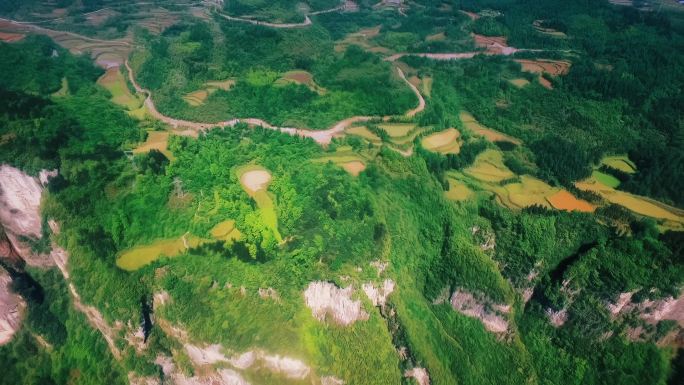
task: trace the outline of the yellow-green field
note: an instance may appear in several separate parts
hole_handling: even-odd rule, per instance
[[[124,77],[121,73],[118,68],[110,68],[105,73],[105,74],[98,79],[97,83],[107,89],[111,93],[113,102],[124,107],[130,111],[135,110],[140,108],[144,100],[132,94],[127,85]]]
[[[507,184],[504,187],[508,195],[508,200],[518,208],[523,208],[536,205],[551,208],[551,207],[546,198],[554,194],[558,189],[552,187],[546,183],[536,178],[526,175],[522,175],[519,182]]]
[[[240,239],[242,235],[235,225],[235,220],[227,220],[217,224],[211,229],[210,233],[212,238],[229,242]]]
[[[530,83],[527,79],[521,78],[518,78],[514,79],[508,80],[510,81],[508,82],[519,88],[522,88],[530,84]]]
[[[191,248],[196,247],[207,241],[193,235],[186,234],[177,238],[157,240],[147,245],[142,245],[134,247],[125,251],[120,254],[116,261],[116,265],[120,268],[129,271],[136,270],[162,257],[174,257],[179,255]]]
[[[350,127],[344,131],[348,134],[358,136],[363,138],[374,144],[378,145],[382,143],[382,139],[374,133],[370,131],[367,127],[363,126],[358,126],[354,127]]]
[[[274,201],[268,191],[268,187],[272,179],[270,172],[264,168],[258,165],[245,165],[237,168],[236,173],[244,190],[252,197],[256,203],[260,213],[261,218],[264,224],[271,229],[277,242],[282,242],[282,237],[278,229],[277,216]]]
[[[366,155],[361,155],[360,153],[354,152],[350,146],[340,146],[333,152],[312,160],[312,162],[319,163],[324,163],[329,161],[336,165],[341,167],[353,176],[357,176],[364,170],[365,170],[368,159],[372,158],[373,153],[368,151]]]
[[[605,165],[623,172],[631,174],[636,172],[636,165],[625,155],[619,155],[615,156],[606,156],[601,160],[601,164]]]
[[[602,183],[591,176],[586,180],[575,183],[576,187],[582,190],[594,192],[610,202],[624,207],[637,214],[661,220],[663,225],[668,228],[677,229],[684,229],[684,217],[681,210],[669,206],[649,198],[636,195],[615,189]]]
[[[502,152],[492,149],[488,149],[477,156],[473,164],[464,170],[464,173],[473,177],[478,180],[485,182],[499,182],[503,180],[512,178],[516,176],[514,173],[503,164]]]
[[[131,151],[135,154],[139,154],[146,153],[153,149],[159,151],[167,157],[171,161],[175,160],[175,158],[171,151],[168,150],[168,144],[169,132],[165,131],[148,131],[148,135],[146,141]]]
[[[412,123],[384,123],[377,125],[382,129],[392,138],[406,137],[410,132],[416,128],[416,124]]]
[[[620,185],[620,181],[612,175],[608,174],[598,171],[594,170],[592,173],[591,177],[596,180],[607,186],[614,188],[616,188]]]
[[[374,39],[380,34],[381,26],[377,26],[372,28],[363,29],[353,33],[348,34],[345,38],[337,43],[334,48],[336,52],[343,52],[351,45],[356,45],[370,52],[384,54],[388,54],[392,52],[388,48],[380,46]]]
[[[448,128],[448,129],[425,136],[421,141],[422,147],[429,151],[445,154],[458,154],[460,151],[460,140],[459,142],[460,132],[454,128]]]
[[[194,107],[201,105],[205,102],[208,97],[219,89],[227,91],[231,89],[236,83],[234,79],[229,79],[222,81],[210,81],[205,83],[203,88],[189,93],[183,96],[183,99],[190,105]]]
[[[509,142],[517,145],[522,144],[520,140],[495,130],[486,127],[482,125],[468,112],[462,111],[459,116],[465,128],[473,132],[476,136],[480,136],[491,142],[501,141],[502,142]]]
[[[59,90],[52,94],[52,96],[59,97],[64,97],[70,95],[70,93],[68,81],[66,77],[61,78],[61,87]]]
[[[416,137],[429,130],[433,127],[419,127],[414,123],[383,123],[378,125],[378,127],[386,132],[390,138],[390,142],[400,149],[405,150],[411,146]]]
[[[316,83],[313,78],[313,75],[307,71],[301,70],[293,70],[285,73],[274,83],[277,85],[286,85],[292,83],[304,85],[308,87],[312,91],[317,93],[320,95],[326,94],[327,90]]]
[[[458,201],[464,201],[469,199],[474,196],[474,192],[466,185],[462,182],[452,177],[448,177],[447,180],[449,184],[449,190],[444,192],[446,198],[451,200]]]

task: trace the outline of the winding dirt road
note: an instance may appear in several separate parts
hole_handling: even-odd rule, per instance
[[[249,23],[255,25],[264,26],[274,28],[288,29],[289,28],[300,28],[307,27],[312,25],[312,21],[309,16],[311,16],[345,10],[345,4],[332,8],[324,10],[306,13],[304,22],[298,23],[274,23],[238,17],[231,16],[220,12],[217,12],[218,15],[228,20]]]
[[[139,93],[146,95],[144,103],[149,113],[152,117],[165,123],[175,128],[188,128],[197,131],[203,131],[217,127],[232,127],[239,123],[245,123],[251,125],[279,131],[285,133],[305,138],[310,138],[322,145],[327,145],[332,141],[333,137],[343,134],[345,129],[355,123],[368,121],[374,119],[386,119],[390,117],[372,116],[355,116],[341,120],[330,128],[325,130],[311,130],[289,127],[283,127],[275,126],[261,119],[255,118],[234,119],[212,123],[198,122],[172,118],[159,112],[152,99],[152,92],[141,87],[135,79],[134,73],[127,59],[125,63],[129,79],[135,90]],[[411,84],[406,78],[402,70],[397,67],[397,71],[400,77],[412,90],[418,99],[419,103],[417,107],[406,112],[406,117],[412,117],[425,109],[425,100],[416,87]]]

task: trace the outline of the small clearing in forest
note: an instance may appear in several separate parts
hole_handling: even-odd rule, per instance
[[[358,176],[366,167],[366,157],[357,153],[349,146],[342,146],[337,148],[335,152],[327,154],[326,155],[312,160],[312,162],[319,163],[331,162],[336,165],[341,167],[353,176]],[[367,155],[372,158],[372,153]]]
[[[588,212],[595,212],[596,207],[592,205],[588,202],[584,200],[576,198],[575,196],[566,190],[561,190],[551,196],[547,197],[548,202],[557,210],[573,211]]]
[[[492,149],[488,149],[477,156],[472,166],[471,166],[464,170],[465,173],[481,181],[488,182],[498,182],[515,177],[515,174],[503,164],[502,152]]]
[[[173,154],[168,149],[168,144],[169,132],[165,131],[148,131],[146,141],[131,151],[135,154],[139,154],[146,153],[152,150],[156,150],[160,152],[170,160],[172,161],[176,159]]]
[[[601,164],[606,165],[606,166],[626,173],[631,174],[636,172],[636,165],[625,155],[619,155],[617,156],[606,156],[601,160]]]
[[[510,83],[519,88],[523,88],[531,83],[526,79],[522,78],[517,78],[515,79],[510,79],[509,82]]]
[[[557,190],[546,183],[536,178],[527,175],[523,175],[519,177],[520,182],[511,183],[504,186],[505,189],[508,195],[508,200],[519,209],[532,206],[540,206],[550,208],[550,205],[545,198],[552,194]]]
[[[253,170],[246,171],[240,175],[240,181],[246,191],[252,196],[259,191],[267,189],[268,186],[271,180],[271,174],[267,170],[263,169],[255,169]]]
[[[367,51],[376,53],[387,54],[391,52],[388,48],[380,46],[372,40],[380,34],[381,25],[371,28],[363,29],[353,33],[348,34],[345,38],[337,43],[333,49],[337,52],[344,52],[351,45],[357,45]]]
[[[591,178],[609,187],[613,188],[617,188],[620,184],[620,180],[613,176],[609,174],[594,170],[592,173]]]
[[[363,138],[374,144],[378,145],[382,143],[382,139],[374,133],[370,131],[367,127],[363,126],[358,126],[354,127],[350,127],[344,131],[348,134],[358,136]]]
[[[544,26],[545,20],[535,20],[533,23],[533,27],[539,32],[546,35],[555,37],[560,38],[567,38],[567,35],[565,33],[552,28],[546,27]]]
[[[277,85],[286,85],[292,83],[303,85],[307,87],[312,91],[320,95],[326,94],[327,90],[320,86],[315,82],[312,74],[306,71],[302,70],[292,70],[294,71],[289,71],[282,75],[283,76],[274,83]]]
[[[401,150],[405,150],[411,146],[416,137],[427,131],[432,129],[432,127],[420,127],[413,123],[384,123],[377,126],[386,132],[390,138],[391,143],[397,146]]]
[[[539,59],[534,60],[526,59],[515,59],[515,61],[522,65],[522,71],[539,74],[543,73],[547,73],[553,76],[558,76],[567,74],[571,65],[570,61]]]
[[[217,224],[211,229],[210,233],[213,238],[218,240],[222,240],[228,242],[240,239],[242,234],[240,232],[235,226],[235,220],[227,220]]]
[[[363,171],[366,169],[366,165],[363,162],[359,161],[349,161],[351,162],[346,162],[342,164],[342,167],[353,176],[357,176]]]
[[[476,136],[480,136],[491,142],[509,142],[518,145],[522,143],[519,139],[510,136],[495,130],[486,127],[482,125],[468,112],[462,111],[459,116],[465,128],[473,132]]]
[[[183,96],[183,99],[190,105],[194,107],[198,106],[203,104],[209,96],[218,90],[228,91],[235,85],[236,81],[232,79],[221,81],[210,81],[205,83],[203,88],[189,93]]]
[[[666,226],[672,228],[684,228],[684,215],[682,215],[682,210],[667,205],[650,198],[640,196],[617,190],[602,183],[591,177],[583,181],[575,182],[577,189],[594,192],[610,202],[624,207],[632,211],[637,214],[663,220]]]
[[[453,178],[449,177],[447,180],[449,185],[449,190],[444,192],[445,197],[450,200],[459,201],[464,201],[472,197],[474,193],[470,188],[463,183]]]
[[[191,248],[196,247],[206,241],[198,237],[186,233],[182,236],[177,238],[157,240],[147,245],[142,245],[134,247],[125,251],[120,254],[116,261],[116,265],[120,268],[129,271],[136,270],[162,257],[174,257],[179,255]]]
[[[131,93],[126,82],[124,77],[119,70],[119,67],[110,67],[105,73],[105,74],[98,79],[97,83],[107,89],[112,94],[112,102],[124,107],[129,110],[135,110],[141,107],[143,101]]]
[[[446,37],[445,32],[439,32],[425,37],[425,41],[430,42],[438,41],[442,41],[446,40]]]
[[[246,165],[238,168],[236,172],[242,186],[249,196],[255,201],[260,212],[263,223],[271,229],[277,242],[282,242],[282,237],[278,229],[278,223],[274,200],[271,195],[267,190],[269,185],[272,180],[272,176],[270,172],[262,167],[257,165]]]
[[[422,139],[421,143],[424,148],[429,151],[444,154],[458,154],[460,151],[460,140],[459,142],[460,132],[454,128],[449,128],[447,129],[427,136]]]
[[[23,39],[27,35],[15,33],[0,32],[0,41],[6,42],[7,43],[11,43],[19,41]]]

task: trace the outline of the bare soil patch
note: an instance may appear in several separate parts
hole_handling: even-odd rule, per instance
[[[518,78],[514,79],[508,80],[510,81],[508,82],[519,88],[522,88],[526,86],[530,83],[527,79],[521,78]]]
[[[27,35],[23,34],[15,33],[0,32],[0,41],[11,43],[19,41],[23,39]]]
[[[540,74],[543,73],[547,73],[553,76],[558,76],[567,74],[571,65],[569,61],[540,59],[535,60],[523,59],[515,59],[515,61],[522,65],[522,71]]]
[[[255,194],[258,191],[266,189],[272,178],[270,173],[264,169],[254,169],[256,170],[245,171],[240,177],[240,181],[243,186],[247,192],[251,195]]]
[[[584,200],[576,198],[575,196],[566,190],[561,190],[547,198],[548,202],[556,209],[561,210],[571,211],[590,212],[595,212],[596,207]]]
[[[445,32],[440,32],[435,34],[426,36],[425,41],[430,42],[438,41],[442,41],[446,40],[446,37]]]
[[[170,160],[175,160],[175,156],[168,150],[168,144],[169,132],[165,131],[148,131],[148,135],[146,141],[136,148],[131,151],[135,154],[139,154],[146,153],[152,150],[156,150],[161,152],[163,154]]]
[[[359,161],[350,161],[352,162],[347,162],[342,164],[343,169],[348,172],[352,175],[357,177],[360,173],[366,169],[366,165],[363,162]]]

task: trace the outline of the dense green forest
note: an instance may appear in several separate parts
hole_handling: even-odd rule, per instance
[[[247,384],[322,383],[323,376],[334,376],[349,384],[413,384],[406,371],[425,367],[432,384],[677,384],[682,365],[681,328],[675,321],[643,318],[638,304],[678,297],[684,284],[684,237],[682,231],[668,231],[657,221],[577,189],[574,184],[599,170],[618,179],[619,189],[684,207],[684,96],[684,41],[680,27],[666,13],[644,12],[593,1],[417,1],[402,13],[361,1],[359,12],[317,14],[308,28],[280,29],[228,21],[215,12],[201,19],[185,15],[159,34],[131,23],[121,30],[135,42],[130,62],[139,83],[150,91],[160,112],[176,118],[208,123],[247,116],[290,127],[323,129],[357,114],[378,117],[365,126],[378,142],[347,134],[324,147],[310,139],[243,124],[187,134],[147,117],[136,120],[97,81],[104,72],[85,55],[74,55],[45,36],[28,36],[20,42],[0,44],[0,161],[35,177],[41,169],[59,169],[43,193],[42,218],[57,220],[62,231],[45,235],[69,253],[67,281],[56,268],[18,267],[0,260],[28,305],[21,328],[8,345],[0,346],[1,384],[125,384],[140,376],[165,384],[176,380],[164,373],[159,356],[171,358],[178,373],[199,378],[225,368],[239,368],[228,360],[196,366],[186,345],[220,345],[231,357],[253,349],[299,359],[312,369],[311,377],[289,379],[260,365],[239,371]],[[599,206],[594,212],[562,211],[536,205],[517,210],[505,207],[496,196],[477,191],[468,200],[447,200],[448,178],[465,173],[486,152],[499,152],[514,181],[529,175]],[[367,317],[345,326],[314,318],[303,294],[314,280],[352,289]],[[235,1],[226,1],[221,13],[277,22],[301,22],[307,12],[338,6],[337,1]],[[470,33],[507,37],[510,46],[549,50],[504,56],[480,55],[468,60],[441,61],[408,56],[395,63],[384,59],[397,52],[463,52],[475,49]],[[196,243],[127,271],[117,263],[123,254],[159,241],[196,239]],[[566,59],[572,63],[566,76],[544,76],[553,88],[545,88],[514,59]],[[425,135],[456,126],[462,141],[457,154],[443,155],[423,147]],[[243,171],[258,167],[271,176],[265,195],[278,221],[270,225],[264,200],[246,190]],[[393,137],[381,126],[401,122],[427,128],[406,144],[416,151],[400,154],[390,143]],[[467,110],[483,125],[518,139],[519,143],[485,141],[467,129],[459,114]],[[397,67],[418,79],[427,108],[413,118],[402,115],[417,104],[415,95],[397,74]],[[386,278],[396,285],[384,305],[375,306],[361,288],[363,284],[381,285]],[[114,349],[77,303],[94,307],[113,331]],[[467,316],[453,304],[456,292],[469,293],[481,305],[480,316]],[[152,132],[171,133],[164,151],[134,151]],[[2,3],[0,15],[20,16],[43,6],[26,1]],[[606,155],[624,155],[637,166],[632,174],[600,164]],[[366,168],[355,177],[334,160],[351,152]],[[215,237],[216,226],[233,220],[241,236],[229,241]],[[201,104],[189,104],[186,95],[230,79],[230,86],[212,88]],[[114,4],[105,1],[61,2],[71,12]],[[539,20],[572,38],[552,38],[533,29],[533,21]],[[609,305],[630,292],[633,310],[612,314]],[[293,70],[306,71],[314,83],[282,81]],[[484,314],[503,321],[505,332],[492,332]],[[129,337],[141,326],[145,337],[142,349]],[[377,27],[377,35],[358,37],[349,35]],[[522,88],[509,81],[521,78],[530,82]],[[459,10],[479,13],[476,21]]]

